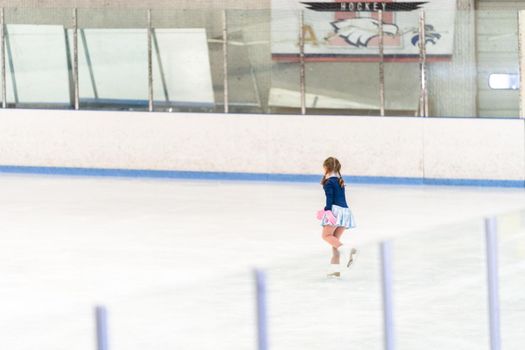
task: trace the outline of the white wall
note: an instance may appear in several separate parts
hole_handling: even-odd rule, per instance
[[[518,180],[525,180],[525,126],[523,120],[440,119],[319,116],[184,114],[126,112],[21,110],[0,110],[0,165],[174,170],[295,174],[320,174],[322,161],[328,156],[334,155],[342,161],[344,175],[424,178]]]

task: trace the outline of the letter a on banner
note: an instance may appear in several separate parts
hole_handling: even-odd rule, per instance
[[[305,44],[310,44],[314,46],[318,46],[318,41],[317,36],[312,26],[310,25],[304,25],[303,28],[303,35]]]

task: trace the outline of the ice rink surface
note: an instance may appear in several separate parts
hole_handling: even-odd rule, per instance
[[[442,349],[471,350],[488,349],[488,331],[483,215],[499,214],[501,304],[503,349],[522,349],[525,339],[525,219],[517,210],[525,208],[524,189],[377,186],[348,184],[347,197],[359,227],[344,234],[345,242],[360,245],[358,262],[338,280],[325,279],[330,249],[320,238],[320,227],[314,213],[323,206],[324,194],[320,184],[34,176],[1,175],[0,180],[0,259],[0,350],[95,350],[92,306],[99,303],[108,306],[111,350],[227,350],[256,348],[255,309],[252,267],[263,268],[268,274],[270,350],[300,350],[382,349],[381,285],[377,241],[393,238],[394,313],[398,350]]]

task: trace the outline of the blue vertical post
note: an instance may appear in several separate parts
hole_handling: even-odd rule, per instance
[[[380,245],[381,262],[382,284],[383,308],[384,334],[384,340],[385,350],[395,350],[395,344],[393,314],[392,269],[392,250],[390,241],[383,241]]]
[[[266,288],[266,277],[264,272],[256,269],[254,272],[256,285],[257,312],[257,336],[258,350],[268,350],[267,318],[267,306],[266,297],[267,293]]]
[[[96,306],[95,309],[96,333],[97,350],[108,350],[108,338],[107,315],[107,309],[103,306]]]
[[[490,338],[491,350],[501,350],[500,325],[500,318],[498,271],[498,256],[497,252],[498,248],[497,233],[497,221],[495,217],[485,218],[486,251],[487,257],[487,271],[488,293]]]

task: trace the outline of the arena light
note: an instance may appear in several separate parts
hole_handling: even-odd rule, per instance
[[[519,78],[519,74],[490,74],[489,79],[489,85],[491,89],[504,90],[518,90],[520,86]]]

